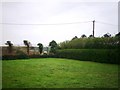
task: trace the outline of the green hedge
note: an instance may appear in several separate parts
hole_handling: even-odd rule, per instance
[[[56,57],[63,58],[74,59],[78,60],[91,61],[99,62],[104,63],[110,63],[117,64],[118,63],[119,55],[119,50],[117,49],[66,49],[62,50],[58,50],[56,54]]]
[[[57,56],[53,55],[31,55],[28,57],[33,58],[53,58]]]
[[[73,59],[87,61],[92,61],[104,63],[109,63],[118,64],[119,62],[120,55],[120,51],[117,49],[65,49],[61,50],[58,50],[55,55],[31,55],[29,56],[25,54],[19,55],[8,55],[2,56],[2,60],[11,60],[22,59],[37,58],[64,58]]]
[[[25,55],[4,55],[3,57],[2,55],[2,60],[10,60],[23,59],[29,59],[29,56]]]
[[[28,55],[30,56],[26,55],[4,55],[3,57],[2,55],[2,60],[11,60],[24,59],[37,58],[53,58],[57,56],[53,55]]]

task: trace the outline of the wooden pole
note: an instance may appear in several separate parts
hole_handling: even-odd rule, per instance
[[[95,19],[93,22],[93,36],[94,38],[94,34],[95,24]]]

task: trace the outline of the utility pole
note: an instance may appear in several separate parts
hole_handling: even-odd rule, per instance
[[[95,20],[93,20],[93,36],[94,38],[94,34],[95,24]]]

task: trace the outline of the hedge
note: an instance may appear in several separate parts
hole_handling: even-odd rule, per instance
[[[118,64],[119,54],[120,53],[118,49],[65,49],[63,50],[58,50],[56,54],[56,57],[60,58],[64,58],[73,59],[87,61],[92,61],[104,63],[109,63]]]
[[[23,59],[29,59],[29,56],[25,55],[3,55],[2,58],[2,60],[10,60]]]
[[[22,59],[37,58],[64,58],[73,59],[87,61],[92,61],[96,62],[107,63],[118,64],[119,62],[120,55],[120,51],[117,49],[65,49],[61,50],[58,50],[55,55],[31,55],[29,56],[25,54],[21,55],[6,55],[2,56],[2,60],[11,60]]]
[[[4,55],[3,57],[2,55],[2,60],[11,60],[24,59],[37,58],[53,58],[57,56],[53,55],[28,55],[30,56],[26,55]]]
[[[30,55],[29,58],[53,58],[57,56],[54,55]]]

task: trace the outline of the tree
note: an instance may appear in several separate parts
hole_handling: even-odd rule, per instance
[[[76,36],[71,39],[73,40],[78,39],[78,37]]]
[[[107,33],[102,36],[104,37],[111,37],[111,34],[109,33]]]
[[[80,36],[82,37],[80,38],[84,38],[88,37],[84,34]]]
[[[13,45],[11,42],[12,41],[8,41],[4,44],[8,45],[8,49],[9,53],[12,53],[12,49]]]
[[[29,42],[26,40],[23,41],[25,46],[27,46],[27,52],[29,56],[29,52],[30,42]]]
[[[57,49],[57,45],[56,41],[52,40],[49,44],[49,45],[51,48],[50,52],[54,54],[55,54]]]
[[[89,35],[89,38],[93,37],[93,35]]]
[[[43,45],[40,43],[36,44],[39,46],[39,50],[40,54],[42,53],[43,49]]]
[[[120,37],[120,31],[119,33],[114,36],[116,37]]]

